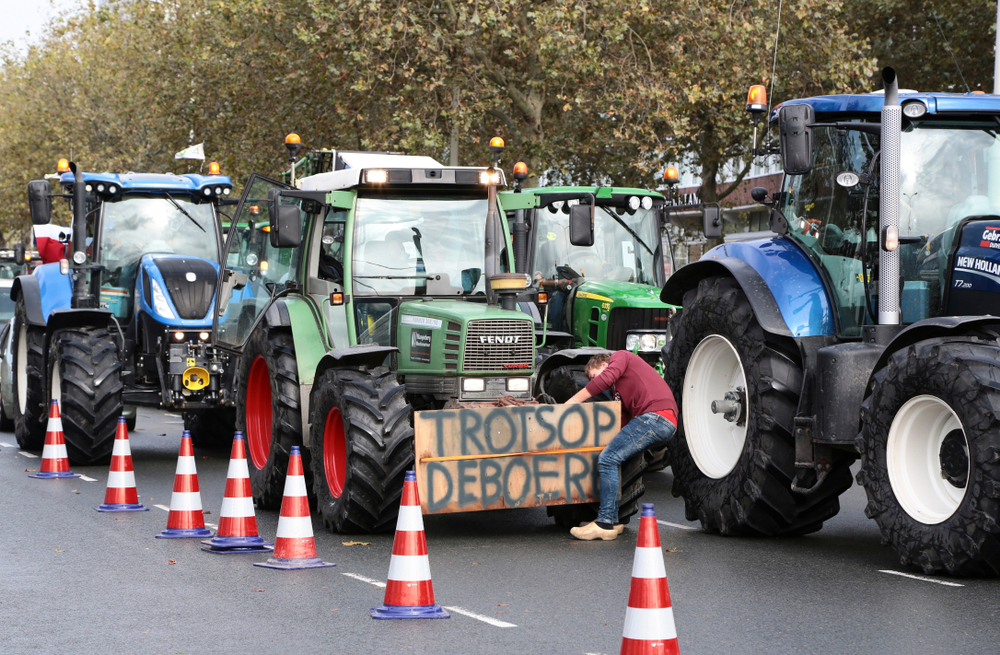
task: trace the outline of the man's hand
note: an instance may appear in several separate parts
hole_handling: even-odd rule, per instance
[[[592,394],[584,387],[573,396],[564,403],[568,405],[573,404],[581,403],[587,400],[592,397]]]

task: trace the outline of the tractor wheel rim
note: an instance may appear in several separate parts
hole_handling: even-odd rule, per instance
[[[342,415],[338,408],[332,407],[328,413],[324,429],[323,454],[324,473],[329,491],[333,498],[339,498],[343,492],[346,476],[346,439]]]
[[[888,431],[886,462],[890,484],[896,498],[905,512],[916,521],[929,525],[939,524],[953,515],[965,496],[971,471],[968,442],[959,418],[948,404],[935,396],[921,395],[910,399],[898,410]],[[956,451],[956,444],[945,441],[954,441],[955,437],[964,449],[965,476],[955,475],[955,455],[947,465],[943,463],[942,449]],[[961,451],[956,458],[961,461]]]
[[[263,357],[259,355],[253,360],[248,378],[246,400],[246,413],[247,443],[251,461],[257,470],[262,470],[267,463],[270,451],[272,435],[272,395],[267,364]]]
[[[747,383],[740,357],[733,345],[725,338],[719,335],[709,335],[701,341],[692,354],[685,374],[682,400],[685,435],[689,450],[696,465],[703,474],[714,479],[719,479],[727,475],[734,469],[740,458],[746,441],[747,425],[751,417],[746,417],[740,425],[712,412],[712,402],[724,398],[727,392],[746,393]]]
[[[27,386],[28,382],[27,365],[27,327],[24,323],[20,326],[17,350],[17,398],[20,412],[23,416],[26,410],[27,400]]]

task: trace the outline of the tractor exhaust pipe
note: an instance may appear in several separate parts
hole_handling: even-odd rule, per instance
[[[73,219],[72,230],[73,238],[71,259],[74,278],[71,308],[89,308],[93,306],[92,299],[87,289],[88,277],[84,270],[75,269],[86,262],[86,186],[82,172],[75,162],[71,162],[69,166],[74,175],[74,181],[72,195]]]
[[[882,69],[882,78],[884,86],[884,105],[881,112],[880,199],[879,269],[878,290],[878,325],[898,325],[901,321],[899,275],[900,268],[898,248],[900,193],[899,189],[901,134],[901,108],[899,104],[897,75],[892,67]]]

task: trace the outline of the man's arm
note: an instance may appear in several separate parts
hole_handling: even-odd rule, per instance
[[[570,404],[581,403],[587,400],[592,397],[592,395],[585,386],[573,396],[563,404]]]

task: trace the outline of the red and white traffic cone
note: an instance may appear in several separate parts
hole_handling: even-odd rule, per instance
[[[149,511],[138,500],[125,416],[119,417],[116,432],[105,498],[105,503],[94,509],[103,512]]]
[[[59,408],[58,401],[53,399],[50,405],[50,410],[40,469],[38,473],[30,475],[28,477],[43,479],[54,479],[80,477],[80,475],[73,473],[70,469]]]
[[[249,476],[243,433],[237,430],[234,437],[223,502],[216,536],[212,539],[203,541],[202,550],[217,554],[271,552],[273,544],[265,541],[258,535]]]
[[[323,561],[317,556],[300,450],[299,446],[292,446],[290,455],[278,524],[273,555],[267,562],[253,564],[256,566],[288,570],[309,568],[332,567],[337,565]]]
[[[620,655],[679,655],[679,650],[657,524],[653,504],[647,503],[642,506],[639,532],[633,568],[630,592],[627,606]]]
[[[212,532],[205,527],[203,510],[190,431],[183,430],[169,512],[167,529],[155,536],[158,538],[179,538],[212,537]]]
[[[450,614],[435,603],[415,471],[406,471],[384,600],[380,607],[369,609],[374,619],[435,619],[450,618]]]

